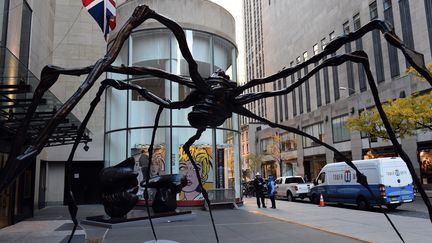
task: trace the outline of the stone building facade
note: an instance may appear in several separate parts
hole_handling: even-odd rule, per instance
[[[431,1],[386,0],[366,1],[349,0],[345,1],[330,0],[318,1],[303,1],[291,0],[287,1],[269,0],[262,2],[262,16],[266,75],[270,75],[283,69],[303,62],[323,50],[326,45],[336,37],[355,30],[374,19],[387,20],[393,24],[397,35],[401,37],[407,45],[424,54],[426,63],[431,63]],[[381,139],[371,139],[357,132],[351,132],[344,127],[347,117],[357,114],[363,110],[375,106],[363,72],[357,64],[347,63],[334,68],[330,67],[322,70],[290,94],[267,100],[267,118],[278,123],[296,127],[317,137],[336,148],[352,159],[362,159],[370,147],[382,156],[395,156],[390,143]],[[371,67],[380,93],[381,101],[398,98],[420,91],[424,91],[430,88],[427,83],[415,80],[405,73],[406,63],[402,53],[390,47],[381,34],[371,32],[356,41],[342,47],[336,54],[340,54],[361,49],[368,53]],[[297,136],[293,143],[296,147],[287,147],[285,154],[295,151],[298,157],[291,162],[288,158],[282,162],[298,165],[296,174],[313,178],[326,163],[341,161],[333,153],[315,144],[309,140]],[[401,140],[401,144],[412,160],[416,162],[414,166],[420,172],[421,162],[429,158],[429,152],[432,147],[432,133],[418,132],[416,136],[409,137]],[[267,85],[266,90],[286,87],[312,69],[315,65],[310,66],[289,77]],[[422,179],[425,184],[432,183],[429,172],[422,172]],[[269,137],[263,132],[256,134],[261,142]]]

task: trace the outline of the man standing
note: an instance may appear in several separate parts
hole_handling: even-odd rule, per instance
[[[257,202],[258,208],[262,207],[261,206],[260,201],[260,199],[263,207],[264,208],[266,208],[264,200],[263,186],[264,188],[265,184],[264,181],[261,177],[260,173],[258,172],[257,171],[254,181],[254,185]]]

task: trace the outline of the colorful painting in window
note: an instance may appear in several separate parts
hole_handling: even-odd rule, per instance
[[[194,168],[191,162],[182,147],[179,148],[179,173],[186,176],[187,180],[187,184],[182,190],[180,194],[180,200],[203,200],[204,198],[201,192],[201,188],[199,186],[199,181],[200,179],[205,189],[210,189],[214,188],[214,182],[213,161],[211,156],[212,152],[212,148],[209,146],[195,146],[190,148],[191,154],[198,167],[199,171],[200,178],[197,178]]]

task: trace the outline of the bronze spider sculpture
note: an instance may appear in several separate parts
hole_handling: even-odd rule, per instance
[[[412,162],[400,146],[384,112],[378,95],[378,91],[372,74],[369,67],[368,56],[364,51],[360,51],[324,58],[335,52],[344,45],[361,37],[372,30],[379,30],[390,44],[401,50],[408,62],[432,85],[432,78],[424,66],[423,55],[406,47],[394,32],[390,24],[379,20],[374,20],[356,31],[337,38],[328,44],[324,50],[303,63],[262,79],[251,80],[243,86],[239,86],[220,70],[214,73],[211,77],[204,79],[198,72],[198,66],[192,56],[187,44],[183,29],[175,22],[155,12],[145,5],[136,7],[133,14],[121,29],[104,57],[100,59],[92,66],[81,68],[69,69],[53,66],[46,66],[41,73],[41,81],[37,88],[25,119],[15,138],[6,167],[0,173],[0,193],[29,165],[33,158],[40,152],[55,129],[94,84],[97,79],[105,72],[109,72],[133,75],[149,75],[179,83],[192,89],[191,93],[182,101],[172,101],[158,97],[143,87],[112,79],[106,79],[102,82],[86,116],[78,130],[78,134],[67,162],[70,165],[86,126],[105,89],[109,86],[121,90],[135,90],[148,101],[160,105],[156,116],[149,153],[149,160],[151,164],[152,149],[160,115],[163,109],[180,109],[192,107],[192,111],[188,115],[188,119],[191,126],[197,129],[197,133],[185,143],[183,147],[195,169],[198,178],[199,170],[190,153],[190,147],[208,127],[214,128],[223,124],[225,120],[235,113],[258,120],[267,124],[308,138],[332,151],[343,158],[345,162],[355,170],[358,183],[366,187],[373,197],[377,198],[372,192],[367,182],[367,178],[359,171],[351,161],[335,148],[308,134],[296,128],[274,123],[251,112],[242,106],[252,102],[261,99],[289,93],[299,86],[324,67],[337,66],[348,61],[359,63],[363,66],[377,108],[396,152],[407,164],[414,181],[427,207],[432,222],[432,207],[415,172]],[[178,42],[182,55],[189,65],[190,78],[181,77],[155,68],[141,67],[111,66],[118,54],[125,41],[131,34],[132,30],[150,18],[154,19],[164,25],[172,31]],[[36,139],[23,152],[21,148],[26,144],[25,139],[30,120],[38,105],[44,93],[54,84],[60,75],[73,75],[78,76],[88,74],[80,87],[56,113]],[[258,93],[243,94],[247,89],[258,85],[272,82],[291,75],[308,65],[321,61],[323,61],[307,74],[285,89]],[[76,217],[77,207],[70,190],[68,196],[68,205],[70,214],[75,226],[69,239],[71,240],[78,223]],[[205,199],[209,206],[209,210],[217,243],[219,241],[207,193],[198,179]],[[384,211],[383,212],[403,242],[403,239]],[[149,176],[147,176],[145,185],[147,190]],[[150,218],[154,237],[157,238]],[[144,199],[148,200],[147,192]]]

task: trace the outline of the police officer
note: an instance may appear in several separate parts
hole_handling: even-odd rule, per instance
[[[263,189],[265,185],[264,181],[261,176],[259,172],[257,172],[254,181],[254,185],[257,202],[258,208],[260,208],[262,203],[263,208],[266,208],[264,198],[264,194]],[[260,202],[261,199],[261,204]]]

